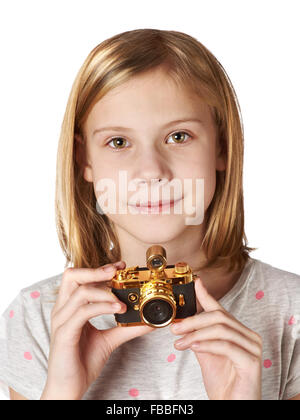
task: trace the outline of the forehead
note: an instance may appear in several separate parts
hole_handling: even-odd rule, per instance
[[[210,117],[209,107],[202,99],[187,86],[176,84],[172,78],[163,70],[159,69],[135,76],[121,85],[114,88],[98,101],[93,107],[87,119],[86,124],[90,129],[94,128],[94,125],[102,122],[120,125],[124,124],[137,125],[138,121],[142,121],[151,119],[153,123],[162,124],[170,120],[188,116],[206,119]]]

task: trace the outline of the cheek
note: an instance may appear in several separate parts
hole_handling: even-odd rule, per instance
[[[189,161],[189,165],[186,165],[185,170],[183,167],[182,170],[185,176],[181,179],[191,179],[193,188],[192,192],[193,198],[193,202],[195,202],[196,190],[198,195],[201,191],[201,184],[204,188],[204,205],[205,211],[211,202],[214,195],[216,184],[216,171],[215,164],[213,158],[209,159],[204,159],[198,158],[197,161]]]
[[[98,202],[102,196],[102,199],[113,198],[113,197],[118,198],[118,178],[115,172],[111,172],[111,167],[107,167],[102,164],[98,166],[94,166],[92,172],[94,192]]]

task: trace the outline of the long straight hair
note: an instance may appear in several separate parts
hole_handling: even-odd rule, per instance
[[[92,183],[84,181],[83,171],[76,161],[76,143],[74,139],[76,133],[84,138],[84,124],[92,108],[106,93],[137,75],[160,66],[168,69],[168,75],[180,87],[190,87],[208,105],[212,113],[217,130],[217,136],[226,159],[226,170],[216,172],[216,188],[214,196],[204,216],[205,232],[201,246],[207,259],[202,268],[209,269],[225,267],[227,271],[242,269],[249,258],[249,252],[258,248],[249,248],[244,230],[243,177],[244,132],[239,103],[230,80],[224,68],[212,53],[194,37],[182,32],[153,29],[137,29],[118,34],[102,42],[91,51],[80,68],[71,89],[62,123],[57,155],[55,207],[56,226],[60,244],[66,258],[65,268],[70,265],[76,268],[93,268],[122,259],[120,247],[114,224],[105,214],[100,214],[97,210],[97,202]]]

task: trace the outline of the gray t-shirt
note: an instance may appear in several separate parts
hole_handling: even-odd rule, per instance
[[[254,258],[249,259],[239,279],[230,291],[219,300],[220,304],[244,325],[261,335],[263,342],[262,381],[262,400],[286,400],[300,393],[300,275],[281,270]],[[143,336],[135,338],[123,344],[113,352],[97,380],[93,383],[84,396],[83,400],[185,400],[208,400],[202,378],[201,369],[192,350],[179,351],[174,348],[174,341],[180,337],[171,333],[170,326],[158,328]],[[55,300],[54,289],[60,285],[62,273],[23,289],[5,311],[0,320],[0,382],[31,400],[38,400],[42,393],[47,376],[47,366],[50,338],[50,315]],[[104,329],[116,326],[114,315],[103,315],[92,319],[91,323],[99,329]]]

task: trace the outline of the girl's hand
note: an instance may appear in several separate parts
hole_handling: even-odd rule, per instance
[[[116,269],[124,269],[126,265],[122,260],[121,262],[100,267],[96,269],[82,268],[67,268],[64,273],[57,300],[51,314],[51,338],[47,380],[41,399],[81,399],[91,384],[96,380],[111,354],[118,346],[136,337],[141,336],[153,330],[151,326],[134,326],[124,327],[118,326],[104,330],[98,330],[88,321],[92,318],[104,314],[125,313],[128,307],[114,295],[106,284],[115,274]],[[117,309],[112,305],[119,302],[121,309]],[[103,271],[108,266],[112,267],[112,271]]]
[[[259,335],[246,327],[238,321],[219,304],[206,290],[198,276],[195,281],[196,298],[205,311],[184,319],[178,323],[174,323],[170,329],[173,334],[185,335],[182,340],[177,340],[174,344],[178,350],[190,349],[194,351],[201,368],[204,383],[209,399],[214,400],[261,400],[262,339]],[[177,346],[178,341],[182,341],[182,346]]]

